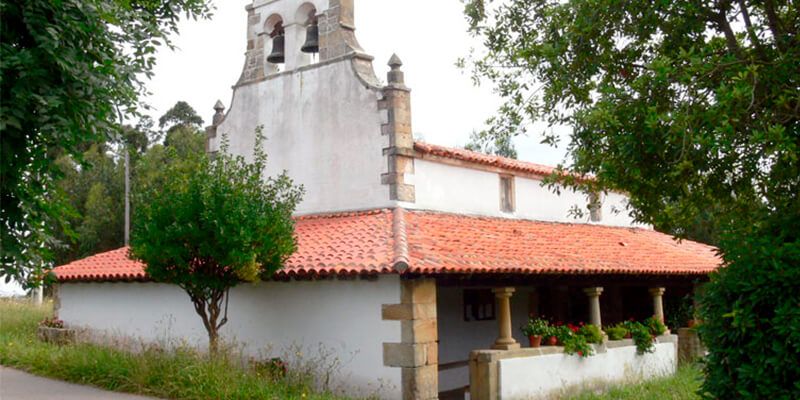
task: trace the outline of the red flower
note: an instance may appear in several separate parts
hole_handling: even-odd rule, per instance
[[[578,355],[583,355],[583,351],[582,350],[578,350]]]

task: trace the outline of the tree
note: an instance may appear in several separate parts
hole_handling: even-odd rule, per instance
[[[184,101],[178,101],[175,105],[159,118],[159,126],[163,131],[166,126],[165,137],[165,145],[169,145],[172,133],[178,130],[197,130],[202,126],[203,120],[189,104]]]
[[[30,286],[37,286],[42,275],[42,265],[52,257],[46,250],[56,227],[63,226],[68,210],[55,181],[61,176],[52,160],[63,154],[70,155],[78,162],[86,144],[115,137],[118,130],[115,121],[121,112],[135,113],[139,97],[144,91],[142,78],[151,76],[156,48],[161,45],[171,46],[169,35],[176,32],[181,14],[191,18],[208,17],[210,8],[207,0],[141,1],[105,0],[0,0],[0,132],[0,254],[1,274]]]
[[[219,330],[227,321],[228,291],[242,281],[252,282],[269,277],[278,270],[296,249],[291,215],[302,195],[302,187],[295,186],[285,173],[265,179],[266,154],[262,150],[265,137],[258,130],[253,163],[247,163],[242,156],[229,156],[226,143],[222,152],[212,159],[204,153],[198,155],[197,165],[175,163],[166,170],[169,183],[161,190],[152,190],[140,195],[136,215],[136,223],[132,233],[131,255],[146,264],[146,273],[156,281],[176,284],[188,294],[208,333],[210,353],[215,353],[218,347]]]
[[[463,147],[468,150],[510,158],[517,159],[517,151],[510,135],[504,135],[501,137],[490,137],[486,131],[479,132],[473,131],[470,136],[470,141]]]
[[[798,157],[800,138],[800,16],[796,0],[738,0],[645,2],[604,0],[509,0],[498,4],[488,0],[468,0],[465,9],[473,33],[483,38],[488,52],[470,62],[476,79],[490,79],[505,101],[487,133],[498,138],[506,132],[522,133],[531,120],[572,127],[569,169],[597,178],[580,182],[570,174],[552,178],[594,193],[608,188],[629,193],[632,216],[684,238],[697,219],[711,219],[725,267],[711,277],[700,303],[705,325],[700,329],[710,352],[705,368],[704,395],[710,398],[797,398],[799,394],[800,320],[798,313],[800,267],[800,163]],[[556,137],[544,137],[553,144]]]

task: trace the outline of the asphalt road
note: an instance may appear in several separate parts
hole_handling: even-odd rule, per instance
[[[70,383],[58,380],[37,376],[13,369],[0,366],[0,400],[154,400],[153,398],[108,391],[89,386]]]

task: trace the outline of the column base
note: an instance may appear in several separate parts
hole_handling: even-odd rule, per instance
[[[491,349],[498,350],[511,350],[520,349],[521,345],[518,343],[502,344],[498,344],[496,343],[491,346]]]

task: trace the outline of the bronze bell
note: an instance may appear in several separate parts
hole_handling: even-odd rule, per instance
[[[279,33],[273,37],[273,44],[271,53],[267,56],[267,61],[274,64],[284,63],[285,59],[284,46],[284,33]]]
[[[315,23],[311,23],[313,24],[308,25],[306,31],[306,39],[305,43],[301,46],[301,51],[305,53],[319,53],[319,44],[318,25]]]

